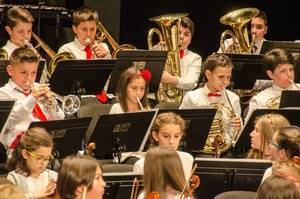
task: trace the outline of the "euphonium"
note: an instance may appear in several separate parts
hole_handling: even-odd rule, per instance
[[[8,54],[5,50],[1,48],[0,51],[0,60],[8,60]]]
[[[220,22],[225,25],[230,25],[233,30],[234,31],[228,30],[224,31],[221,35],[220,41],[220,45],[223,53],[231,53],[246,54],[250,54],[253,47],[255,38],[252,38],[252,42],[250,45],[249,38],[247,27],[247,23],[254,17],[259,13],[259,10],[255,8],[243,8],[228,13],[221,17]],[[228,35],[232,38],[232,43],[226,50],[225,45],[225,41]]]
[[[112,53],[112,57],[115,58],[116,58],[116,56],[119,51],[131,49],[136,49],[136,47],[130,44],[126,44],[120,45],[115,41],[102,24],[98,21],[97,22],[97,31],[96,36],[94,42],[91,42],[91,46],[97,43],[97,44],[102,42],[106,39],[107,39],[114,51]]]
[[[147,39],[148,43],[148,47],[150,50],[153,46],[152,41],[153,34],[156,33],[159,37],[161,42],[164,42],[167,51],[169,51],[164,70],[174,76],[180,77],[181,73],[180,71],[179,42],[179,28],[180,22],[182,17],[189,15],[186,13],[179,13],[173,14],[163,15],[151,18],[150,19],[151,21],[155,21],[159,26],[161,30],[154,28],[150,29]],[[181,102],[183,97],[183,91],[169,84],[161,84],[158,92],[156,96],[159,102]]]
[[[39,38],[36,34],[32,32],[32,37],[37,41],[38,45],[35,47],[32,46],[29,42],[25,40],[24,43],[35,52],[37,53],[37,51],[32,49],[35,49],[40,46],[49,56],[51,59],[51,60],[48,66],[48,71],[50,75],[52,75],[56,67],[58,62],[62,60],[74,59],[76,58],[75,55],[69,52],[64,52],[56,54],[48,45]]]

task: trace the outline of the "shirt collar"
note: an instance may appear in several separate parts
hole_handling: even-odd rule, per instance
[[[273,83],[272,86],[273,91],[276,91],[274,92],[279,93],[283,91],[284,90],[292,90],[293,89],[293,85],[290,85],[288,88],[284,89],[278,86]]]
[[[24,90],[13,82],[10,78],[8,82],[8,83],[10,87],[14,90],[15,90],[21,93],[24,93]]]
[[[17,45],[13,43],[9,40],[8,40],[6,44],[9,49],[16,49],[20,47],[20,46]]]
[[[76,45],[79,49],[84,50],[86,46],[81,43],[80,42],[76,36],[74,39],[75,46]]]
[[[207,83],[205,83],[204,88],[203,90],[205,95],[209,95],[207,94],[212,93],[207,86]],[[222,95],[222,92],[224,91],[219,91],[214,93]]]

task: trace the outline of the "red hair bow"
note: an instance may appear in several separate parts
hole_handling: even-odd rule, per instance
[[[144,70],[140,70],[141,75],[148,83],[150,81],[152,76],[151,72],[147,69],[142,69]]]

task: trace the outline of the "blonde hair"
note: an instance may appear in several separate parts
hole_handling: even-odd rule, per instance
[[[81,22],[92,21],[98,22],[98,14],[94,9],[87,7],[82,7],[75,10],[75,11],[73,15],[73,24],[74,26],[78,26]]]
[[[170,148],[162,147],[155,147],[148,150],[145,157],[144,168],[144,177],[143,175],[144,183],[144,187],[146,199],[150,192],[157,192],[160,196],[160,198],[165,198],[166,192],[167,187],[168,187],[177,191],[180,192],[183,190],[186,180],[185,178],[181,160],[176,150]]]
[[[28,23],[32,23],[34,22],[34,18],[33,17],[29,11],[23,8],[17,7],[18,6],[14,6],[8,10],[6,17],[6,25],[10,27],[11,28],[15,27],[17,24],[17,22]]]
[[[279,114],[276,114],[273,113],[269,114],[265,114],[257,118],[255,122],[257,124],[258,122],[258,130],[260,134],[261,145],[261,149],[256,149],[252,148],[249,153],[248,152],[247,158],[256,159],[264,159],[264,154],[267,149],[266,147],[268,146],[267,144],[269,140],[271,140],[276,131],[280,128],[290,126],[290,124],[288,120],[283,116]]]
[[[22,47],[15,49],[12,53],[10,59],[10,65],[13,66],[14,66],[20,63],[37,63],[39,62],[39,58],[32,50],[27,48],[28,47]]]
[[[0,199],[8,199],[6,198],[15,199],[25,199],[25,195],[16,185],[12,184],[11,184],[7,183],[9,184],[4,184],[0,185]]]

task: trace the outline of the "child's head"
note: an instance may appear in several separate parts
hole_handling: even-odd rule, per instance
[[[6,26],[5,28],[10,37],[10,41],[15,44],[19,46],[23,46],[24,44],[24,39],[25,39],[30,42],[31,37],[32,27],[34,20],[33,16],[32,16],[28,10],[15,6],[8,10],[6,18]]]
[[[230,83],[231,74],[233,66],[231,59],[226,55],[224,54],[218,54],[214,53],[211,55],[209,55],[203,63],[204,73],[205,74],[204,79],[207,83],[207,86],[211,92],[217,92],[222,90],[227,87]]]
[[[37,127],[29,129],[25,132],[24,132],[19,141],[19,143],[14,151],[11,159],[9,163],[11,169],[16,169],[22,173],[22,174],[30,176],[31,175],[39,175],[46,168],[48,164],[53,158],[52,154],[53,142],[51,137],[47,131],[43,128]]]
[[[154,145],[157,146],[166,147],[170,147],[173,149],[177,150],[182,137],[185,131],[186,127],[186,122],[178,115],[172,112],[168,112],[166,113],[162,113],[157,116],[153,124],[152,129],[152,140]]]
[[[0,199],[4,199],[8,198],[13,199],[25,199],[25,194],[21,191],[22,190],[15,185],[10,183],[7,184],[1,184],[0,186],[0,190],[1,196],[0,194]]]
[[[290,125],[289,121],[283,116],[279,114],[274,114],[270,113],[272,114],[266,114],[259,117],[256,121],[254,130],[250,133],[251,141],[252,152],[249,153],[253,154],[251,158],[262,159],[265,157],[263,156],[269,155],[269,142],[272,138],[276,130],[277,130],[282,127],[285,127]]]
[[[98,14],[94,9],[86,7],[82,7],[75,10],[75,11],[73,15],[73,30],[76,35],[76,36],[80,43],[84,45],[88,45],[91,44],[87,40],[88,37],[92,42],[95,39],[97,28]]]
[[[272,79],[274,84],[284,89],[290,87],[291,83],[290,80],[294,80],[295,73],[294,70],[295,59],[291,53],[285,50],[281,49],[273,49],[269,51],[264,55],[263,59],[265,70],[270,79]]]
[[[272,140],[270,143],[270,149],[271,159],[275,161],[278,160],[286,160],[291,159],[296,156],[300,156],[300,128],[296,126],[291,126],[287,127],[283,127],[277,130],[273,136]]]
[[[7,72],[11,78],[11,79],[14,83],[25,91],[29,90],[33,82],[35,81],[37,73],[39,60],[38,56],[31,50],[25,47],[21,47],[15,50],[14,50],[10,58],[10,63],[7,67]]]
[[[127,112],[128,110],[128,106],[129,104],[139,106],[137,99],[138,98],[141,102],[145,109],[148,105],[148,101],[147,97],[149,88],[149,81],[148,77],[145,76],[146,74],[144,70],[139,70],[134,66],[125,70],[120,77],[120,80],[119,80],[116,94],[121,105],[124,111]]]
[[[261,10],[259,10],[259,14],[253,18],[251,20],[251,34],[253,37],[254,35],[256,40],[260,40],[264,38],[264,36],[267,32],[268,27],[267,24],[267,18],[265,12]]]
[[[62,199],[81,198],[85,191],[87,198],[97,198],[101,199],[104,193],[105,182],[103,180],[102,175],[103,173],[98,161],[90,157],[81,155],[75,156],[69,156],[65,158],[61,166],[58,177],[57,182],[57,191],[59,195],[60,195]]]
[[[191,42],[194,32],[194,24],[192,20],[188,17],[185,17],[181,18],[181,23],[179,29],[179,33],[180,49],[182,50],[187,49],[189,45]]]
[[[145,158],[144,169],[144,176],[143,178],[144,182],[144,186],[146,198],[150,192],[158,192],[161,198],[166,198],[165,193],[167,190],[167,188],[179,191],[182,191],[185,184],[185,178],[181,160],[176,150],[170,148],[162,147],[155,147],[149,149],[146,154]]]

